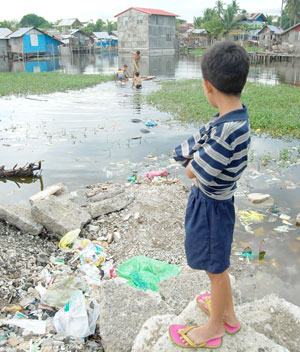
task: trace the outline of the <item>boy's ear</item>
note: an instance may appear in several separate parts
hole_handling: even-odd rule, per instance
[[[211,93],[213,89],[213,87],[211,83],[207,80],[203,78],[203,80],[202,78],[204,88],[207,93]]]

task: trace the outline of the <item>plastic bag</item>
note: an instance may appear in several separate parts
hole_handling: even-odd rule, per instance
[[[95,244],[90,243],[89,245],[82,249],[81,253],[80,254],[80,258],[81,264],[91,264],[97,266],[98,266],[105,261],[106,256],[104,251],[103,248]]]
[[[54,317],[53,324],[58,334],[59,333],[64,333],[70,336],[82,338],[94,334],[97,320],[99,315],[99,306],[95,300],[91,300],[86,304],[82,291],[78,290],[72,296],[65,306],[65,307],[59,310]]]
[[[73,244],[79,235],[81,230],[79,229],[74,229],[76,230],[69,231],[66,235],[62,237],[59,243],[59,248],[69,250],[71,249]]]
[[[118,276],[122,277],[128,280],[128,284],[133,287],[145,290],[149,289],[155,291],[159,291],[159,283],[160,281],[169,277],[174,276],[179,274],[179,265],[172,265],[162,261],[157,260],[143,256],[138,256],[130,259],[122,264],[118,267]]]

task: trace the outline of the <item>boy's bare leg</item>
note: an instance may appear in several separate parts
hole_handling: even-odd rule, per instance
[[[227,270],[226,272],[224,272],[225,278],[226,276],[227,283],[226,287],[228,287],[227,291],[226,292],[226,298],[224,316],[224,321],[231,326],[237,326],[239,322],[235,314],[233,305],[232,294],[231,285],[229,275]],[[205,298],[201,300],[200,299],[201,304],[205,306],[208,308]],[[211,274],[207,273],[209,277],[209,275]]]
[[[209,340],[223,336],[225,331],[223,323],[224,315],[225,308],[227,300],[227,296],[231,293],[230,281],[228,281],[228,273],[224,272],[220,274],[212,274],[207,272],[211,282],[211,312],[210,317],[207,323],[197,328],[190,330],[186,335],[196,344],[200,344]]]

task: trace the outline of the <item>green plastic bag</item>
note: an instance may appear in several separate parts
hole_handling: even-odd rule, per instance
[[[159,282],[162,280],[179,274],[179,265],[172,265],[165,262],[146,257],[147,256],[137,256],[130,259],[122,264],[118,268],[118,276],[122,277],[128,280],[128,284],[133,287],[144,290],[145,291],[149,289],[153,291],[159,291]]]

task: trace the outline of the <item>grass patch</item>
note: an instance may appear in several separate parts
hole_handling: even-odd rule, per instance
[[[74,90],[96,85],[102,82],[113,80],[113,75],[109,75],[93,74],[89,75],[81,74],[70,74],[54,72],[43,72],[41,73],[0,73],[0,96],[15,95],[44,94],[56,92],[62,92],[70,90]]]
[[[262,49],[264,48],[255,46],[249,47],[249,46],[247,47],[244,46],[244,49],[249,52],[259,52],[264,50]]]
[[[242,101],[248,108],[251,127],[253,131],[259,130],[259,132],[266,133],[275,137],[287,137],[300,138],[300,88],[288,85],[267,85],[248,82],[243,92]],[[183,121],[200,123],[209,121],[212,116],[216,114],[217,110],[211,107],[206,99],[203,89],[201,80],[183,80],[172,82],[162,82],[160,90],[150,93],[146,98],[148,103],[156,106],[159,110],[171,112],[179,119]]]
[[[189,54],[198,55],[203,55],[204,53],[207,49],[205,48],[198,48],[200,49],[191,50],[190,49]]]

